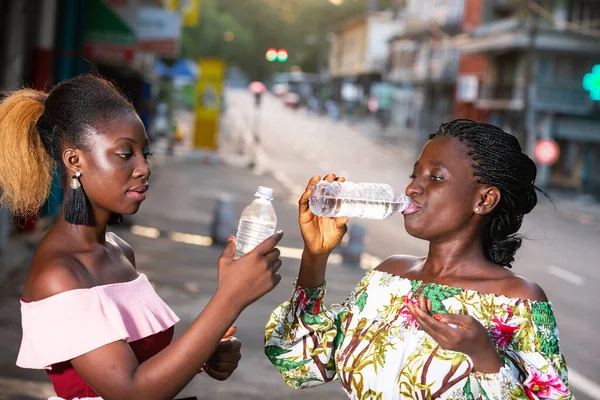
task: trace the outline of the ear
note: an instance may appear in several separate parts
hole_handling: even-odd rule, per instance
[[[70,175],[74,175],[76,172],[81,170],[81,162],[78,150],[72,148],[68,148],[63,151],[62,158],[63,164],[70,173]]]
[[[497,187],[489,185],[480,185],[477,191],[476,199],[476,203],[474,207],[474,213],[481,215],[489,215],[495,208],[498,204],[501,198],[501,192]]]

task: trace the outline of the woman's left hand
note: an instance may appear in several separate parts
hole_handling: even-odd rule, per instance
[[[418,307],[409,302],[408,307],[415,319],[426,333],[427,333],[444,349],[463,353],[469,356],[473,362],[473,370],[482,373],[497,373],[504,364],[498,353],[485,328],[474,318],[468,315],[452,314],[436,314],[431,317],[431,302],[420,295],[418,302]]]
[[[202,370],[216,380],[223,381],[229,378],[238,366],[238,363],[241,358],[241,341],[232,336],[236,331],[236,327],[232,326],[220,341],[215,351],[204,365]]]

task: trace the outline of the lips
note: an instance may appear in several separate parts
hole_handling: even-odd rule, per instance
[[[145,200],[146,196],[146,192],[149,188],[148,185],[142,185],[135,187],[127,191],[127,195],[128,195],[138,201],[142,201]]]
[[[411,201],[408,206],[403,212],[402,210],[402,214],[407,215],[413,214],[414,213],[420,210],[421,207],[415,203]]]

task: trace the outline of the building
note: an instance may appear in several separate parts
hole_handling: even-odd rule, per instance
[[[329,76],[333,85],[334,97],[340,98],[343,83],[350,83],[360,87],[363,93],[368,94],[372,83],[380,81],[385,70],[387,59],[387,40],[399,31],[399,25],[391,13],[383,12],[372,12],[367,15],[355,17],[344,23],[334,32],[329,55]]]
[[[539,0],[535,2],[523,0],[469,0],[468,12],[472,26],[471,39],[460,47],[463,55],[459,81],[459,97],[455,110],[457,116],[474,116],[504,128],[518,137],[526,151],[531,155],[538,138],[553,138],[561,148],[559,160],[550,167],[540,167],[538,184],[544,187],[551,186],[588,192],[600,193],[600,107],[583,88],[582,80],[595,64],[600,64],[600,27],[594,29],[594,24],[600,17],[600,2],[593,0]]]
[[[397,86],[394,110],[394,121],[397,126],[416,129],[419,139],[419,144],[423,144],[430,133],[436,130],[441,123],[452,118],[454,111],[454,100],[459,58],[459,47],[466,38],[462,34],[462,23],[464,0],[437,1],[433,0],[409,0],[400,17],[402,21],[402,31],[388,41],[389,59],[386,79]]]

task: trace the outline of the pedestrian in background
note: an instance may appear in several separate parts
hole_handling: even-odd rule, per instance
[[[147,277],[136,270],[135,256],[131,247],[114,233],[106,232],[109,223],[118,221],[122,215],[135,214],[146,196],[150,174],[148,138],[143,125],[130,102],[110,82],[88,74],[59,84],[49,93],[28,89],[10,92],[0,105],[0,185],[3,189],[2,203],[18,215],[27,215],[38,210],[48,195],[55,164],[62,172],[65,199],[60,216],[38,246],[24,284],[21,305],[23,335],[17,365],[24,368],[46,369],[58,396],[65,399],[173,399],[201,370],[218,380],[227,379],[239,364],[241,342],[232,336],[236,329],[231,325],[246,307],[271,290],[280,280],[277,270],[282,265],[276,245],[283,235],[280,231],[245,256],[234,260],[235,243],[231,237],[218,262],[218,286],[211,300],[187,330],[171,343],[177,317],[155,292]]]
[[[524,218],[537,204],[535,163],[523,153],[517,139],[494,126],[467,120],[457,120],[443,125],[430,137],[415,165],[406,193],[414,202],[404,213],[404,225],[410,235],[430,242],[427,257],[398,255],[387,258],[374,270],[368,272],[345,302],[327,309],[324,305],[326,264],[329,256],[345,235],[347,218],[327,218],[314,216],[308,206],[312,186],[322,178],[313,177],[299,203],[299,222],[305,245],[294,296],[274,311],[266,327],[266,354],[283,376],[287,384],[295,388],[308,388],[337,378],[351,399],[573,399],[568,383],[567,366],[559,347],[559,334],[551,304],[540,286],[509,271],[522,241],[517,233]],[[342,177],[328,175],[324,179],[344,181]]]

